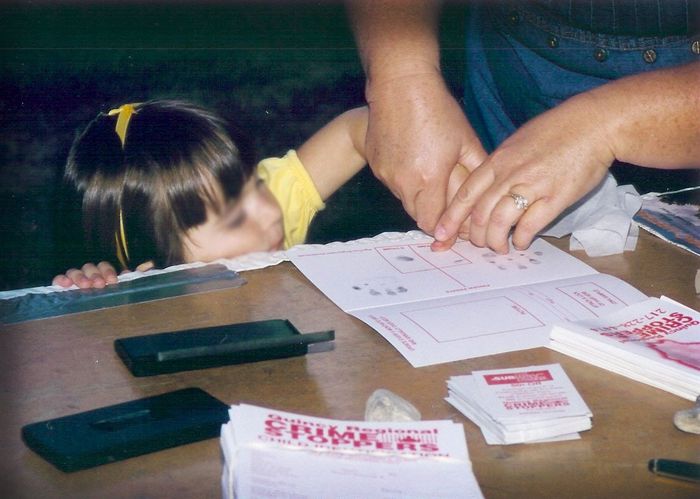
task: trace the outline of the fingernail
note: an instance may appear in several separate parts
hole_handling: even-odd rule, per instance
[[[446,230],[444,226],[442,225],[438,225],[435,229],[434,236],[436,240],[440,241],[444,241],[446,238]]]

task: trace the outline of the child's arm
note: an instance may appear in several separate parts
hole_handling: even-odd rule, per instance
[[[318,131],[302,145],[297,150],[298,157],[308,172],[322,199],[325,200],[366,165],[364,148],[368,117],[367,107],[362,107],[350,110],[336,117]]]

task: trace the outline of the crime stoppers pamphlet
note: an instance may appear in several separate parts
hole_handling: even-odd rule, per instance
[[[700,313],[667,298],[651,298],[599,318],[556,324],[551,331],[549,348],[630,378],[670,392],[690,400],[695,400],[700,394]]]
[[[230,422],[222,426],[221,441],[224,457],[222,480],[223,497],[230,499],[237,497],[323,497],[346,498],[369,497],[398,498],[483,498],[482,494],[473,474],[462,425],[446,420],[387,423],[382,422],[346,421],[318,418],[242,404],[230,407]]]
[[[591,412],[562,368],[559,364],[503,369],[473,371],[471,375],[453,376],[448,381],[448,402],[479,426],[488,444],[511,444],[580,438],[577,432],[591,429]]]

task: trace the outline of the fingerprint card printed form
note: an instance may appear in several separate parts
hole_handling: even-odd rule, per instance
[[[415,367],[547,345],[549,325],[557,321],[594,318],[647,298],[644,294],[617,278],[599,273],[579,260],[540,239],[535,241],[528,250],[499,255],[461,240],[448,252],[430,252],[430,240],[418,241],[407,237],[405,241],[360,241],[320,246],[300,246],[289,251],[290,258],[300,271],[330,299],[344,311],[362,320],[385,337]]]
[[[400,273],[406,273],[419,272],[452,267],[460,265],[468,265],[472,263],[468,258],[460,254],[457,250],[453,249],[442,252],[433,252],[430,248],[430,244],[414,244],[410,245],[393,246],[377,248],[377,252],[393,267]]]
[[[596,317],[600,316],[599,311],[608,312],[610,306],[622,307],[628,305],[625,301],[619,298],[606,289],[605,289],[593,282],[588,283],[582,283],[577,286],[563,286],[559,288],[560,292],[568,296],[574,301],[578,303],[592,313]]]
[[[402,314],[438,343],[451,342],[482,336],[507,333],[542,327],[544,323],[524,308],[505,296],[498,296],[488,299],[458,302],[452,305],[413,310]],[[464,324],[469,324],[468,328],[464,328]],[[499,317],[498,322],[492,318]]]

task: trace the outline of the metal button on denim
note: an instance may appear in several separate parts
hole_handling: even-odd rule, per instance
[[[548,36],[547,43],[550,48],[555,48],[559,46],[559,41],[557,37],[553,35],[549,35],[551,36]]]
[[[606,49],[602,48],[596,48],[594,51],[594,58],[599,62],[604,62],[608,57],[608,53]]]
[[[691,44],[691,50],[694,54],[699,55],[700,55],[700,40],[694,40]]]
[[[512,26],[517,26],[520,22],[520,14],[514,11],[509,13],[507,19],[508,23]]]
[[[643,58],[645,62],[650,64],[655,62],[657,58],[657,54],[655,50],[653,49],[645,49],[643,53]]]

